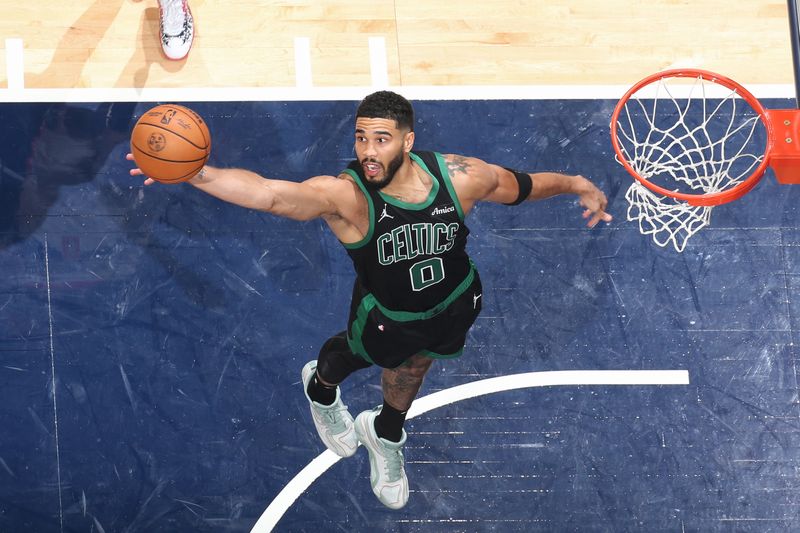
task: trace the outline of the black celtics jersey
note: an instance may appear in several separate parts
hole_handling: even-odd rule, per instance
[[[469,231],[464,222],[464,214],[449,177],[442,155],[434,152],[412,152],[410,158],[432,177],[432,187],[428,197],[422,203],[410,204],[366,187],[362,168],[358,161],[351,162],[345,172],[352,176],[366,197],[369,205],[369,232],[361,242],[344,245],[354,264],[359,283],[385,307],[392,310],[417,312],[431,309],[446,300],[471,272],[471,264],[465,249]]]

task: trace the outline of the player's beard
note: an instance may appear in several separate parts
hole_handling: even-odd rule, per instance
[[[365,185],[366,187],[373,190],[380,190],[386,187],[392,181],[398,170],[402,165],[404,160],[404,154],[401,149],[398,154],[394,159],[390,161],[383,178],[379,180],[375,180],[365,179]],[[379,163],[374,159],[368,158],[361,161],[362,167],[368,163]]]

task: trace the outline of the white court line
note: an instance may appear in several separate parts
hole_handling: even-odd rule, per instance
[[[51,289],[49,265],[49,254],[47,232],[44,236],[46,279],[48,309],[49,327],[50,351],[51,377],[52,396],[54,413],[54,426],[57,468],[58,495],[59,501],[59,515],[61,531],[63,531],[63,512],[61,471],[58,420],[57,400],[54,346],[53,335],[53,319],[51,299]]]
[[[577,370],[569,371],[535,372],[496,377],[468,383],[433,393],[415,400],[407,416],[408,420],[440,407],[475,397],[506,391],[536,387],[554,386],[603,385],[689,385],[688,370]],[[327,449],[299,472],[281,491],[269,505],[252,529],[250,533],[267,533],[272,531],[285,513],[312,483],[342,458]]]
[[[372,83],[373,88],[382,89],[389,86],[386,46],[384,37],[370,37],[368,40],[369,45],[370,67]]]
[[[23,43],[22,39],[16,38],[9,38],[5,40],[6,62],[6,69],[8,85],[8,90],[13,91],[24,90],[24,62]]]
[[[235,87],[203,88],[110,88],[36,89],[10,90],[0,89],[0,103],[34,103],[38,102],[75,103],[114,102],[242,102],[257,101],[261,102],[286,101],[358,101],[375,89],[369,86],[312,87],[309,75],[304,78],[298,77],[298,87]],[[385,87],[399,93],[411,100],[566,100],[582,99],[591,100],[606,99],[619,100],[630,86],[614,85],[516,85],[512,86],[407,86]],[[794,84],[777,85],[745,85],[758,98],[795,98]],[[309,83],[305,88],[300,83]]]
[[[312,73],[310,47],[310,39],[306,37],[296,37],[294,40],[295,62],[295,75],[297,88],[302,88],[306,89],[312,87]]]

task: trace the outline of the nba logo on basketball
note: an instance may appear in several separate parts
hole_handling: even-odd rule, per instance
[[[161,119],[161,123],[164,124],[169,124],[172,119],[175,115],[176,114],[176,110],[172,109],[168,109],[163,115]]]
[[[131,152],[138,167],[147,177],[163,183],[178,183],[189,180],[199,172],[208,160],[211,144],[210,134],[204,121],[193,110],[177,105],[159,105],[144,113],[138,120],[131,133]]]
[[[166,139],[162,134],[158,133],[152,133],[148,139],[148,146],[151,151],[156,152],[160,152],[165,148],[166,144]]]

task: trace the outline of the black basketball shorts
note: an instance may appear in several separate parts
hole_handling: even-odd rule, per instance
[[[480,313],[482,301],[482,287],[477,270],[473,267],[468,276],[443,302],[430,310],[422,312],[397,311],[386,309],[356,280],[354,287],[348,326],[348,343],[352,351],[369,362],[385,368],[395,368],[417,353],[434,358],[454,358],[461,355],[468,331]]]

